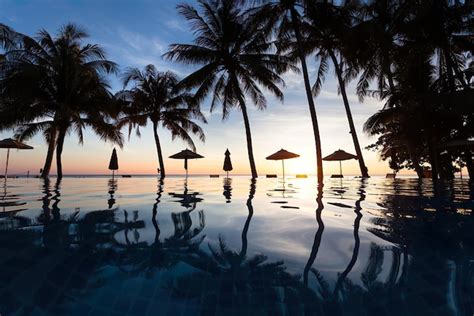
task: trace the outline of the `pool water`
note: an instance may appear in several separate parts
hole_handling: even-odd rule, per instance
[[[326,179],[323,190],[318,191],[315,178],[259,179],[253,182],[247,177],[217,178],[191,177],[186,181],[181,177],[168,177],[162,182],[152,177],[117,178],[113,181],[103,176],[44,181],[39,179],[10,179],[0,195],[0,315],[356,315],[473,315],[474,308],[474,188],[464,179],[433,188],[430,181],[411,179]]]

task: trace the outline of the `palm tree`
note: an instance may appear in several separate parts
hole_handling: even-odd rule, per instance
[[[316,80],[313,86],[313,92],[316,96],[320,92],[325,75],[329,68],[328,61],[331,60],[334,67],[339,86],[339,90],[342,96],[351,134],[359,164],[362,177],[366,178],[369,177],[368,170],[365,164],[356,131],[346,90],[346,81],[344,78],[344,67],[350,67],[350,60],[346,58],[346,45],[344,37],[350,34],[353,18],[351,12],[348,8],[334,5],[326,2],[327,3],[314,3],[307,6],[307,11],[306,18],[308,23],[305,23],[304,29],[308,37],[303,45],[307,54],[317,51],[316,56],[319,61],[319,65]]]
[[[377,84],[377,95],[382,96],[388,91],[394,92],[396,88],[396,82],[394,76],[394,57],[400,44],[400,36],[402,32],[405,19],[407,18],[407,3],[394,0],[381,0],[379,1],[372,1],[358,9],[357,16],[359,23],[353,26],[353,31],[351,35],[353,39],[353,44],[351,47],[356,55],[360,72],[360,77],[357,86],[357,93],[361,102],[370,93],[369,88],[371,81],[375,80]]]
[[[408,26],[407,33],[408,37],[417,39],[421,31],[424,34],[426,43],[433,48],[433,54],[437,59],[438,73],[445,90],[455,91],[459,86],[465,89],[469,88],[468,81],[462,72],[466,62],[466,51],[472,52],[474,48],[473,31],[472,24],[473,20],[472,13],[474,9],[474,4],[470,1],[455,1],[445,0],[437,1],[430,0],[420,3],[412,3],[411,10],[415,17]],[[414,32],[409,28],[414,26],[418,30]]]
[[[146,125],[148,120],[152,121],[155,143],[159,162],[161,179],[165,177],[165,169],[158,129],[160,125],[171,132],[173,140],[178,137],[184,140],[191,146],[194,151],[196,150],[194,143],[189,133],[197,134],[202,142],[206,139],[203,131],[199,125],[192,120],[194,119],[206,123],[207,122],[198,105],[195,101],[193,95],[179,90],[178,85],[179,80],[176,74],[172,72],[160,72],[152,65],[147,65],[142,72],[136,68],[128,69],[123,76],[124,88],[132,81],[136,85],[130,90],[123,90],[117,94],[117,98],[127,103],[126,107],[123,109],[125,116],[120,119],[119,127],[129,125],[129,136],[134,126],[140,136],[139,127]]]
[[[188,88],[197,87],[195,96],[200,103],[208,95],[212,95],[210,108],[212,112],[218,104],[222,104],[222,116],[223,120],[227,118],[232,108],[238,108],[242,113],[245,127],[248,153],[251,171],[253,179],[258,176],[254,159],[249,117],[248,115],[246,97],[251,99],[258,109],[266,109],[266,99],[260,87],[264,87],[279,99],[283,101],[283,94],[278,86],[285,83],[279,75],[289,69],[295,69],[288,58],[276,54],[273,43],[269,41],[267,29],[250,15],[243,13],[234,1],[224,0],[209,1],[199,0],[199,10],[189,5],[178,5],[178,12],[191,23],[191,28],[195,36],[194,44],[173,44],[165,55],[168,59],[186,64],[199,64],[200,68],[182,80],[181,86]]]
[[[56,37],[51,36],[47,31],[41,29],[36,38],[18,36],[18,42],[11,47],[7,47],[0,69],[0,98],[2,102],[1,115],[3,119],[0,128],[4,129],[20,125],[15,135],[20,139],[28,139],[41,131],[48,144],[48,152],[41,176],[48,177],[51,167],[53,156],[56,148],[57,171],[58,178],[62,178],[62,165],[61,156],[66,135],[72,132],[77,133],[81,145],[83,141],[83,128],[90,127],[102,140],[110,140],[122,146],[122,135],[109,120],[113,107],[111,95],[104,75],[116,72],[116,64],[106,59],[103,49],[95,44],[82,44],[88,35],[80,28],[73,24],[67,24],[60,29]]]
[[[307,40],[303,38],[301,27],[303,17],[300,13],[300,9],[310,2],[302,0],[279,0],[272,1],[263,5],[257,9],[255,15],[261,19],[266,20],[266,23],[275,29],[280,43],[292,42],[295,40],[295,50],[297,58],[301,64],[301,68],[303,76],[304,84],[313,128],[313,132],[315,143],[316,153],[317,173],[318,183],[322,185],[324,173],[323,171],[321,143],[318,120],[311,88],[305,54],[302,45]]]

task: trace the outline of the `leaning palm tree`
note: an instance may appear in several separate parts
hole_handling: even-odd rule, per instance
[[[269,33],[264,25],[258,22],[250,15],[243,13],[235,1],[223,0],[210,1],[199,0],[199,9],[184,4],[178,6],[179,13],[189,21],[195,37],[194,44],[173,44],[165,55],[168,59],[186,64],[196,64],[202,66],[182,80],[181,86],[189,89],[197,87],[196,94],[197,101],[203,101],[206,96],[211,95],[210,111],[214,110],[218,104],[222,104],[222,118],[226,120],[232,108],[238,108],[242,113],[245,127],[247,144],[251,172],[253,179],[258,176],[254,159],[249,117],[247,110],[247,96],[260,109],[266,109],[266,99],[260,87],[264,87],[279,99],[283,101],[283,94],[278,86],[285,83],[279,75],[289,69],[295,69],[288,58],[276,54],[273,43],[268,40]]]
[[[78,134],[79,142],[83,143],[83,128],[90,127],[102,140],[109,140],[122,145],[121,134],[109,120],[113,109],[112,97],[107,82],[103,76],[116,71],[116,64],[106,59],[103,49],[95,44],[82,44],[88,35],[80,28],[73,24],[67,24],[60,29],[56,37],[51,36],[47,31],[41,29],[36,38],[25,36],[16,36],[17,42],[6,47],[3,60],[0,66],[0,98],[1,102],[0,115],[2,119],[0,130],[19,126],[16,135],[19,139],[28,139],[41,131],[48,144],[48,152],[41,176],[48,177],[50,171],[54,153],[56,148],[57,171],[58,177],[62,178],[62,165],[61,156],[66,135],[72,132]]]
[[[125,125],[129,125],[129,136],[133,128],[136,128],[137,135],[140,135],[139,127],[146,125],[148,121],[152,121],[155,142],[160,169],[160,174],[161,178],[165,178],[165,169],[160,139],[158,133],[158,128],[160,125],[171,132],[173,139],[179,137],[188,143],[195,152],[195,145],[189,133],[197,134],[202,142],[205,140],[204,132],[198,124],[193,119],[206,123],[207,122],[192,94],[181,91],[178,88],[179,79],[175,73],[171,72],[160,72],[152,65],[147,65],[143,71],[136,68],[128,69],[123,76],[123,83],[125,88],[131,82],[136,85],[131,89],[120,91],[116,96],[119,100],[127,102],[123,110],[124,115],[119,121],[119,128]]]
[[[277,37],[280,43],[286,43],[290,42],[296,46],[295,52],[296,57],[300,62],[309,109],[312,123],[316,152],[317,176],[319,184],[322,184],[324,175],[323,170],[321,142],[318,122],[314,99],[312,94],[306,57],[302,46],[305,41],[301,30],[303,17],[300,11],[311,1],[299,0],[283,0],[265,1],[261,0],[264,4],[251,11],[256,17],[271,27],[276,31]]]
[[[366,178],[369,177],[368,170],[365,164],[354,123],[350,106],[346,90],[346,81],[344,78],[344,67],[350,67],[350,60],[346,58],[347,50],[345,39],[351,30],[353,18],[351,12],[348,8],[334,5],[326,2],[327,3],[314,3],[307,6],[307,22],[304,29],[308,36],[304,45],[306,55],[316,50],[316,56],[319,62],[316,81],[313,87],[313,92],[316,96],[320,91],[326,74],[329,68],[328,62],[331,61],[334,67],[347,117],[351,134],[353,141],[362,177]]]

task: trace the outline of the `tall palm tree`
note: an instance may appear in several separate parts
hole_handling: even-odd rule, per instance
[[[369,89],[371,81],[377,82],[377,94],[380,98],[388,91],[394,92],[396,88],[396,83],[394,71],[394,57],[400,44],[404,23],[407,17],[408,11],[408,2],[402,2],[395,0],[381,0],[379,1],[370,1],[365,5],[358,8],[356,15],[359,23],[353,26],[353,31],[351,35],[353,39],[353,44],[351,48],[357,57],[358,64],[360,73],[360,77],[357,86],[357,93],[361,102],[371,92]]]
[[[433,48],[433,55],[437,59],[438,73],[444,87],[452,91],[456,90],[458,85],[464,89],[469,89],[468,81],[463,72],[466,61],[466,51],[470,52],[474,51],[473,29],[472,24],[474,20],[472,13],[474,9],[474,5],[472,1],[430,0],[419,3],[410,3],[410,8],[415,17],[408,23],[407,36],[412,40],[418,40],[421,32],[424,37],[425,43]],[[416,31],[412,30],[412,26],[416,28]]]
[[[256,9],[254,14],[263,20],[276,30],[277,36],[280,42],[295,42],[296,49],[295,50],[297,58],[301,64],[303,78],[313,129],[316,152],[317,176],[319,185],[323,183],[324,172],[323,171],[321,143],[318,120],[312,93],[305,53],[302,46],[305,41],[302,33],[301,26],[303,17],[300,13],[301,9],[311,1],[299,0],[277,0],[275,1],[260,1],[265,3]]]
[[[232,108],[238,108],[242,113],[245,127],[248,153],[252,177],[258,176],[254,159],[250,123],[247,108],[247,96],[260,109],[266,109],[266,99],[260,87],[264,87],[279,99],[283,101],[283,94],[278,86],[285,83],[279,75],[289,69],[295,69],[288,58],[275,54],[274,44],[268,40],[269,33],[263,25],[244,12],[238,6],[235,1],[225,0],[199,0],[199,9],[189,5],[178,5],[178,11],[191,25],[191,29],[195,35],[194,44],[173,44],[165,55],[168,59],[186,64],[196,64],[202,66],[182,80],[181,85],[186,88],[197,88],[195,95],[198,101],[202,101],[206,96],[211,95],[210,111],[214,110],[218,104],[222,104],[222,118],[226,120]]]
[[[308,37],[303,45],[307,54],[316,51],[316,56],[319,61],[318,73],[313,89],[315,96],[319,93],[326,74],[329,68],[328,62],[330,59],[334,67],[339,86],[339,90],[342,96],[351,134],[359,164],[362,177],[366,178],[369,177],[368,170],[365,164],[355,127],[351,110],[346,90],[346,81],[344,78],[344,66],[349,67],[350,60],[346,58],[345,43],[344,38],[351,30],[353,18],[351,12],[348,8],[334,5],[328,2],[320,3],[315,2],[307,6],[307,23],[303,26]]]
[[[47,31],[41,30],[35,38],[25,36],[17,37],[18,41],[15,46],[7,47],[0,68],[0,99],[2,99],[1,115],[3,119],[0,128],[10,128],[18,125],[16,136],[20,139],[27,139],[41,131],[48,144],[48,152],[41,176],[48,178],[54,153],[56,149],[57,171],[58,177],[62,178],[62,165],[61,156],[66,135],[72,132],[78,134],[79,142],[83,143],[83,128],[89,126],[102,140],[109,140],[122,145],[121,134],[109,120],[113,109],[112,98],[104,75],[116,72],[116,64],[106,59],[103,49],[95,44],[82,44],[88,36],[81,28],[73,24],[67,24],[60,29],[56,37],[51,36]]]
[[[125,116],[120,119],[119,127],[129,125],[129,134],[135,126],[138,135],[140,135],[139,127],[147,124],[148,120],[152,122],[154,137],[160,169],[160,174],[161,178],[165,178],[165,169],[158,129],[160,125],[171,132],[173,139],[179,137],[188,143],[195,152],[195,145],[190,135],[192,133],[199,136],[201,141],[205,140],[204,132],[198,124],[193,119],[206,123],[207,122],[192,94],[181,91],[178,87],[179,80],[176,74],[172,72],[160,72],[152,65],[147,65],[142,72],[136,68],[129,69],[124,73],[123,78],[124,88],[132,81],[135,85],[131,90],[124,90],[119,92],[116,97],[127,103],[123,111]]]

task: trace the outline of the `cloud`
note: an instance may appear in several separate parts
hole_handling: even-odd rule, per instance
[[[177,31],[184,32],[188,32],[188,28],[186,27],[182,21],[176,19],[172,19],[165,22],[166,26],[171,29]]]

